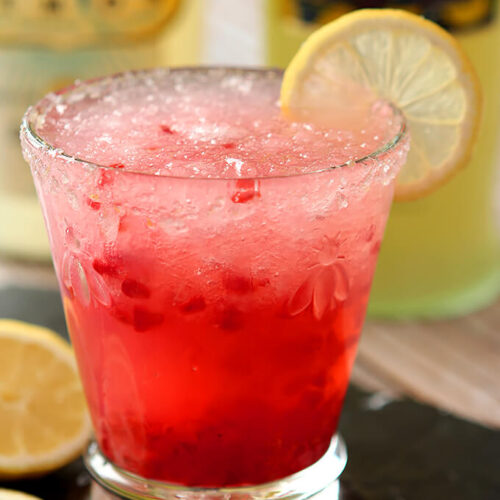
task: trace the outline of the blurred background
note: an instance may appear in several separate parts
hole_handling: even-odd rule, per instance
[[[50,260],[48,244],[28,167],[22,159],[18,142],[18,127],[25,109],[45,94],[81,79],[137,68],[204,64],[265,65],[285,67],[304,39],[317,27],[353,9],[367,7],[400,7],[419,13],[438,22],[456,35],[472,59],[483,84],[485,99],[483,127],[473,160],[467,168],[443,188],[421,200],[394,205],[380,257],[370,308],[371,315],[386,317],[446,317],[466,314],[492,303],[500,289],[499,202],[498,145],[500,114],[500,24],[497,0],[346,1],[324,0],[1,0],[0,5],[0,256],[42,262]]]
[[[393,397],[409,395],[493,428],[500,428],[500,306],[498,299],[500,289],[500,19],[497,0],[401,0],[397,1],[271,0],[0,0],[0,286],[55,287],[49,248],[29,169],[21,155],[18,137],[19,124],[25,109],[49,91],[55,91],[75,81],[126,70],[156,66],[182,66],[202,64],[263,65],[285,67],[303,40],[317,27],[353,9],[368,7],[399,7],[427,16],[455,34],[474,62],[484,89],[484,119],[480,137],[471,163],[444,187],[422,199],[394,204],[382,249],[370,305],[370,320],[366,326],[353,381],[365,388]]]

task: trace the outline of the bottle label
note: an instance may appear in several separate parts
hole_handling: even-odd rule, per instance
[[[422,15],[451,31],[462,31],[481,27],[495,18],[497,7],[497,0],[402,0],[398,1],[376,0],[353,0],[349,1],[327,0],[279,0],[282,6],[281,11],[283,17],[292,17],[308,24],[324,24],[352,10],[364,8],[379,8],[386,7],[406,9],[417,14]]]
[[[0,44],[9,44],[51,47],[58,50],[65,50],[106,44],[116,46],[117,44],[132,43],[152,37],[160,32],[177,8],[181,0],[65,0],[28,1],[24,0],[0,0]]]

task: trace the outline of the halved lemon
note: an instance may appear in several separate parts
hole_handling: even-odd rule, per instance
[[[12,320],[0,320],[0,478],[5,479],[42,475],[69,463],[81,453],[90,436],[91,426],[71,346],[55,333],[44,328]]]
[[[35,497],[22,492],[12,490],[0,489],[0,500],[41,500],[37,497]]]
[[[364,9],[347,14],[317,30],[304,43],[285,71],[281,92],[281,106],[286,113],[293,115],[303,109],[327,108],[329,102],[342,101],[346,107],[351,101],[356,106],[356,95],[361,88],[368,89],[378,97],[387,100],[402,110],[408,123],[411,139],[408,159],[397,178],[395,199],[411,199],[420,197],[435,189],[468,161],[479,129],[481,105],[481,94],[479,80],[468,58],[454,38],[439,26],[423,18],[405,11],[386,9]]]

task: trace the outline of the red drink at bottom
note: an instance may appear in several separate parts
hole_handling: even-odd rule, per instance
[[[24,130],[23,143],[44,209],[69,326],[99,444],[103,454],[117,466],[145,478],[189,486],[219,487],[259,484],[288,476],[316,462],[326,453],[336,429],[363,320],[376,259],[393,192],[393,181],[406,152],[405,140],[385,147],[400,132],[401,122],[392,109],[379,102],[357,118],[356,129],[334,129],[287,121],[281,116],[278,103],[280,76],[277,72],[206,70],[165,70],[121,76],[84,85],[45,99],[28,115],[33,131]]]

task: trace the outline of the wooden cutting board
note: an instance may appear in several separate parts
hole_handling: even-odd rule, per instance
[[[460,416],[493,428],[500,429],[500,301],[485,310],[453,320],[425,322],[368,322],[364,329],[353,374],[352,381],[361,387],[391,396],[409,396]]]

